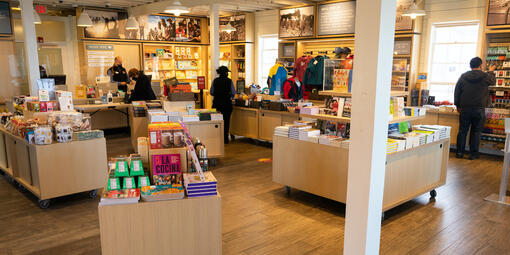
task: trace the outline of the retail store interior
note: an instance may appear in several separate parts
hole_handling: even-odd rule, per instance
[[[510,254],[510,196],[508,183],[510,163],[510,0],[254,0],[127,0],[0,0],[0,237],[0,255],[35,254]]]

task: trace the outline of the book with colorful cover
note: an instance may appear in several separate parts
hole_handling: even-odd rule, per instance
[[[202,181],[199,174],[197,173],[184,173],[183,177],[185,186],[186,188],[191,187],[196,187],[205,186],[216,185],[217,181],[212,172],[208,171],[203,173],[204,179],[204,181]]]
[[[174,184],[170,185],[156,185],[148,186],[141,188],[141,196],[143,201],[158,201],[167,200],[180,199],[184,198],[184,187],[180,184]]]
[[[345,117],[350,118],[351,116],[352,99],[353,98],[346,98],[344,104],[344,106],[342,116]]]
[[[152,164],[153,166],[152,171],[153,181],[155,185],[161,185],[182,184],[182,175],[180,161],[181,163],[180,154],[164,154],[162,155],[152,155]]]
[[[140,198],[140,189],[128,189],[124,190],[115,190],[107,191],[103,192],[100,203],[99,204],[100,206],[104,205],[108,205],[127,204],[138,203],[138,202]]]

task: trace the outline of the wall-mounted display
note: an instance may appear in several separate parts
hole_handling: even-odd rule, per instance
[[[97,39],[99,38],[110,39],[133,40],[162,41],[193,42],[201,42],[201,20],[198,18],[151,15],[136,17],[139,24],[139,28],[134,30],[125,30],[128,15],[124,12],[112,12],[108,11],[86,10],[91,18],[93,26],[84,29],[84,37]]]
[[[11,35],[13,34],[12,30],[11,17],[9,2],[6,2],[0,1],[0,35]]]
[[[220,39],[219,37],[220,42],[244,41],[246,41],[246,16],[244,15],[238,15],[236,16],[220,17],[219,21],[220,31]],[[228,25],[226,24],[230,23],[230,25],[236,29],[235,31],[231,32],[221,31]]]
[[[504,25],[510,25],[510,0],[489,0],[488,6],[487,21],[487,26]]]
[[[414,0],[397,0],[397,9],[396,18],[395,31],[405,31],[412,30],[413,28],[413,21],[410,17],[406,16],[402,16],[403,12],[409,9],[413,3]]]
[[[352,34],[355,32],[355,25],[356,1],[346,1],[348,2],[343,2],[324,4],[318,4],[318,25],[317,27],[319,36],[331,35]]]
[[[280,38],[312,37],[315,35],[314,27],[315,15],[315,6],[306,6],[302,7],[287,9],[280,9],[280,19],[279,21],[280,25],[280,30],[279,34]]]

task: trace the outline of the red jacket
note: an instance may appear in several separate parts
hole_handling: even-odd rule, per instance
[[[311,56],[301,56],[296,60],[294,69],[295,71],[295,75],[302,83],[306,69],[310,61],[313,57]]]

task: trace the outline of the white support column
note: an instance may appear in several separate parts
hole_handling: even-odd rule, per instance
[[[34,20],[34,13],[33,0],[20,0],[21,10],[21,16],[23,28],[24,37],[25,57],[26,68],[28,76],[29,90],[31,96],[37,96],[38,92],[37,87],[37,81],[40,77],[38,54],[37,47],[37,43]]]
[[[396,7],[396,0],[356,0],[355,46],[352,97],[351,141],[350,145],[346,213],[346,220],[344,244],[344,254],[379,254],[382,206],[384,187],[388,121],[395,25]]]
[[[211,61],[210,65],[211,75],[211,81],[216,77],[216,70],[219,66],[219,9],[219,4],[215,3],[210,5],[209,15],[210,17],[210,55]]]

